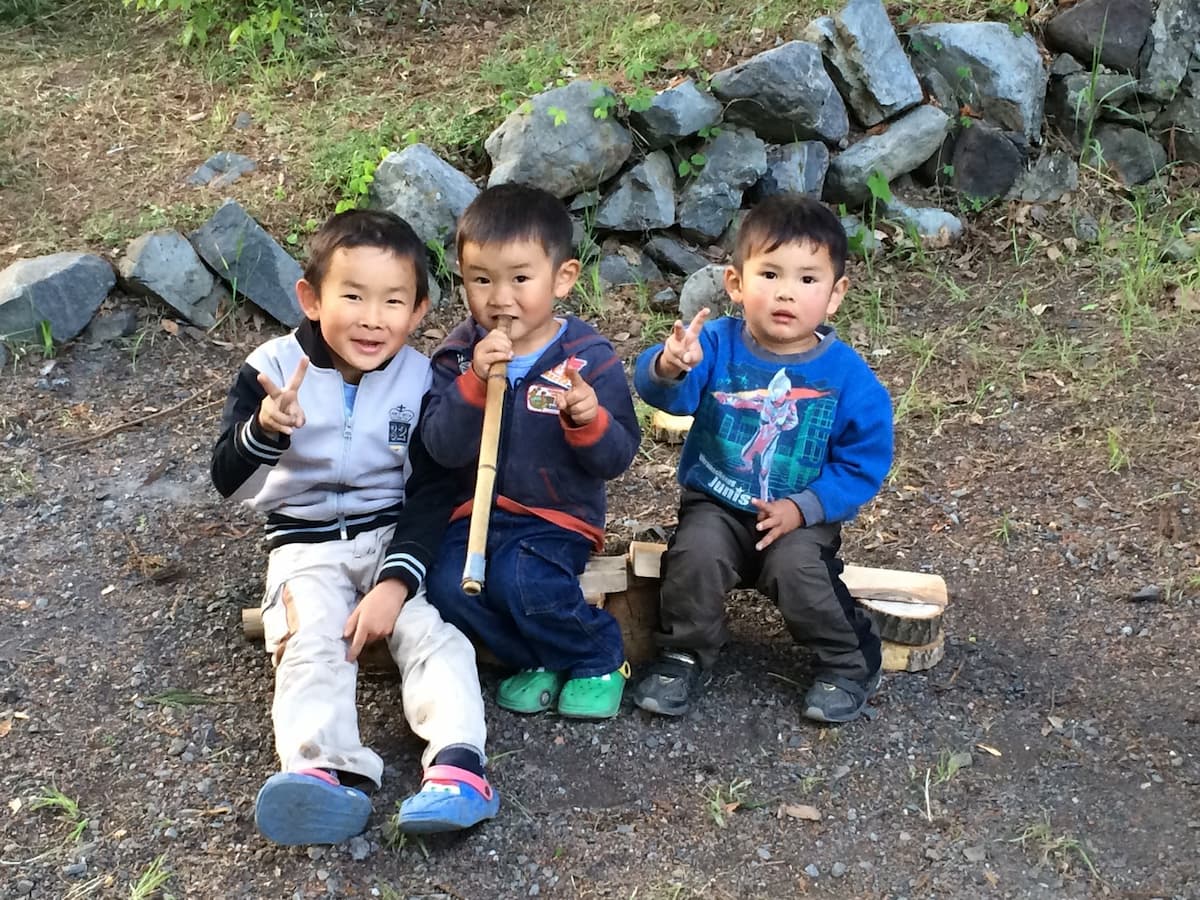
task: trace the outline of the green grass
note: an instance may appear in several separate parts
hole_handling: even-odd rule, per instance
[[[77,841],[89,825],[90,820],[82,814],[77,801],[62,792],[55,786],[43,789],[42,793],[33,799],[30,804],[30,810],[52,809],[58,813],[57,818],[68,826],[68,833],[65,840],[70,841]]]
[[[136,882],[131,882],[129,886],[129,900],[151,900],[172,877],[172,873],[165,868],[166,854],[164,853],[155,858],[142,873]]]
[[[1028,825],[1015,837],[1009,841],[1018,844],[1025,850],[1036,856],[1039,866],[1044,867],[1054,864],[1060,871],[1069,870],[1073,859],[1082,862],[1093,878],[1100,879],[1099,873],[1081,841],[1066,833],[1059,834],[1052,828],[1048,815],[1041,820]]]

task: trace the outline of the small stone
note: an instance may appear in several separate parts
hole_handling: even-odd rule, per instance
[[[530,886],[528,894],[531,897],[540,895],[540,885],[535,882]]]
[[[1074,223],[1074,233],[1077,239],[1084,243],[1095,243],[1099,238],[1101,229],[1098,221],[1092,216],[1086,213],[1079,216]]]
[[[349,851],[352,859],[356,861],[361,861],[367,858],[370,854],[371,850],[371,846],[369,841],[361,836],[357,836],[349,841]]]
[[[251,127],[253,123],[253,117],[251,113],[247,111],[242,111],[237,114],[233,122],[233,128],[240,130],[245,130]]]
[[[15,887],[15,895],[19,897],[29,895],[33,890],[34,886],[34,882],[24,879],[17,881]]]
[[[86,861],[80,860],[64,866],[62,870],[64,874],[69,877],[79,877],[87,873],[87,865]]]
[[[322,868],[317,870],[316,875],[318,880],[325,881],[330,877],[330,872],[326,869]]]
[[[841,765],[834,769],[831,777],[833,781],[840,780],[849,774],[851,770],[850,766],[846,765]]]
[[[182,738],[174,738],[166,751],[169,756],[178,756],[182,754],[187,747],[187,741]]]
[[[964,847],[962,852],[967,861],[974,863],[983,862],[986,858],[986,849],[982,846],[972,846],[970,847]]]
[[[840,862],[835,862],[831,869],[831,873],[834,878],[840,878],[844,877],[847,871],[847,866]]]
[[[626,824],[618,824],[615,829],[618,834],[626,835],[630,835],[634,834],[634,830],[633,826]]]
[[[1131,602],[1156,602],[1161,600],[1163,596],[1163,592],[1161,587],[1155,584],[1151,584],[1141,588],[1134,593],[1129,598]]]
[[[759,847],[756,852],[757,856],[761,861],[765,862],[771,859],[771,854],[768,848],[764,847]]]
[[[820,869],[814,864],[811,863],[804,867],[804,873],[814,880],[820,876]]]
[[[165,838],[172,840],[179,838],[179,831],[173,826],[168,826],[163,833]]]
[[[322,859],[325,854],[325,847],[311,846],[307,848],[307,855],[310,860],[315,861]]]
[[[1133,634],[1133,630],[1131,626],[1127,625],[1121,628],[1121,635],[1125,637],[1129,637]]]
[[[900,831],[898,835],[898,839],[901,843],[905,843],[910,842],[912,838],[911,834],[905,831]]]

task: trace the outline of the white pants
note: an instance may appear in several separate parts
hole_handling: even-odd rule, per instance
[[[275,666],[275,692],[272,713],[277,751],[284,772],[319,767],[358,773],[380,786],[383,764],[380,756],[360,742],[356,704],[357,663],[346,662],[348,643],[343,637],[343,628],[358,599],[373,587],[393,529],[387,526],[347,540],[285,545],[270,552],[262,616],[266,646]],[[428,743],[421,762],[427,767],[439,751],[454,746],[472,747],[483,756],[486,733],[483,702],[472,644],[459,630],[443,621],[422,590],[405,602],[387,644],[401,674],[403,710],[410,729]]]

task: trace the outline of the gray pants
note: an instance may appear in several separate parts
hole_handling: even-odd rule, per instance
[[[796,529],[760,552],[754,547],[762,535],[755,530],[756,514],[730,509],[704,493],[685,489],[680,503],[679,524],[664,557],[661,596],[661,632],[656,636],[660,648],[686,650],[696,654],[705,668],[711,667],[728,638],[724,597],[735,587],[755,588],[776,603],[794,640],[816,652],[819,672],[861,681],[876,673],[881,663],[880,638],[870,618],[856,605],[840,577],[844,564],[836,557],[841,544],[839,523],[828,523]]]

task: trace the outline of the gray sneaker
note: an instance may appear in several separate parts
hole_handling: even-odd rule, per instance
[[[633,688],[633,698],[636,705],[645,710],[662,715],[679,716],[688,712],[692,702],[710,678],[695,656],[685,651],[663,651]]]
[[[881,669],[862,682],[831,674],[819,675],[806,695],[803,715],[812,720],[830,723],[843,723],[852,721],[865,714],[869,717],[873,715],[866,704],[877,691],[881,682]]]

